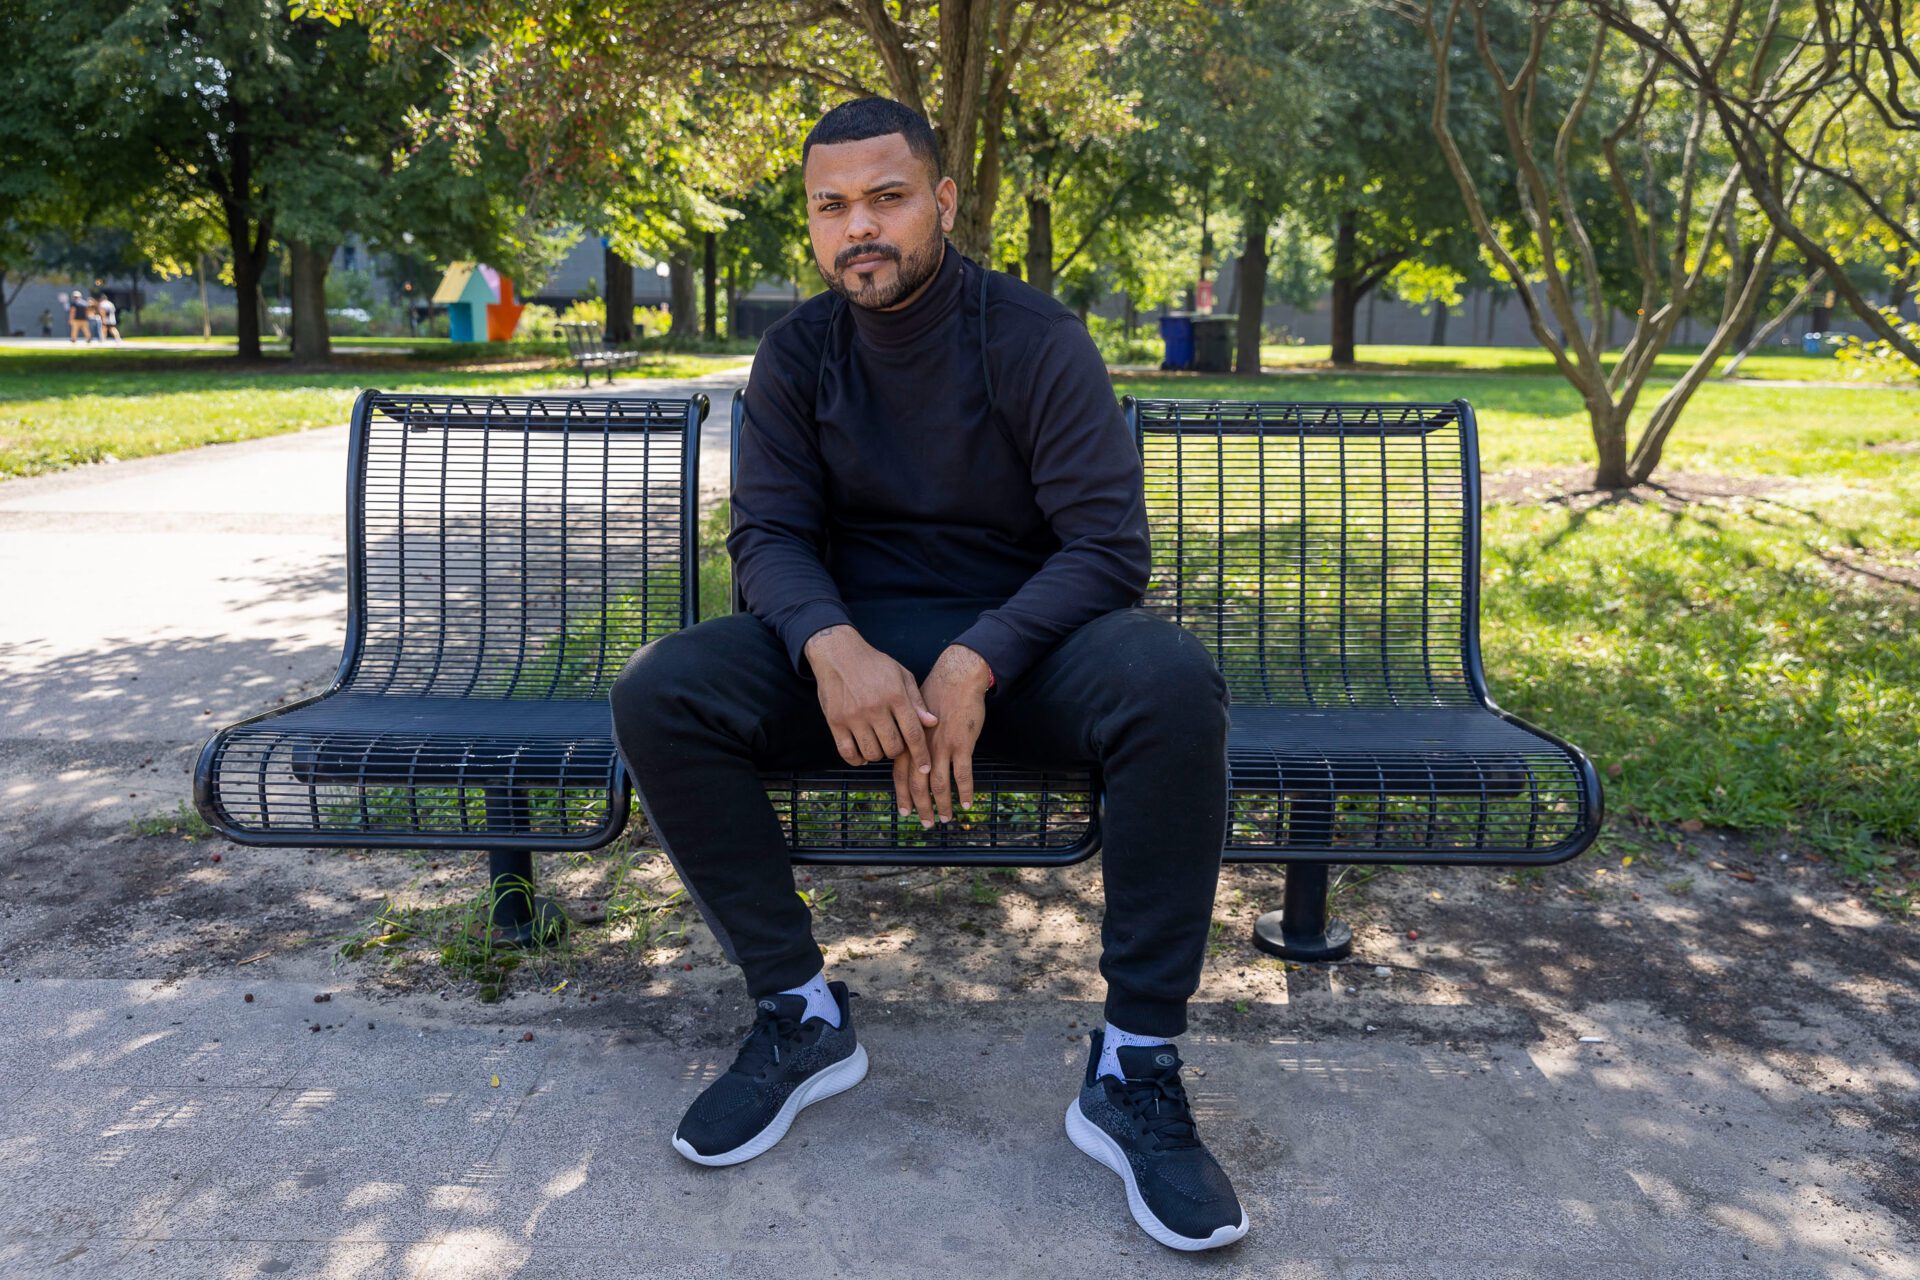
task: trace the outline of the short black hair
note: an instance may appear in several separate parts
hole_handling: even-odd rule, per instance
[[[850,100],[835,107],[820,118],[806,136],[802,151],[802,169],[812,147],[865,140],[897,133],[903,135],[910,151],[927,163],[936,184],[943,175],[937,139],[925,117],[900,102],[886,97],[874,96]]]

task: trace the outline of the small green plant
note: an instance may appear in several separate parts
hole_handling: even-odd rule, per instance
[[[1001,891],[989,884],[981,874],[975,872],[970,879],[970,895],[973,902],[978,905],[992,905],[998,902]]]
[[[839,899],[837,887],[826,885],[797,891],[802,900],[814,911],[823,911]]]
[[[512,895],[533,896],[530,882],[505,880],[488,883],[478,895],[458,902],[429,905],[407,905],[388,896],[376,911],[336,943],[336,957],[347,961],[375,956],[397,966],[408,963],[423,949],[434,955],[450,978],[476,983],[478,998],[484,1003],[496,1002],[505,991],[509,976],[524,966],[545,977],[555,965],[570,974],[575,958],[570,936],[563,932],[537,933],[527,945],[512,945],[502,940],[491,924],[496,904]]]
[[[190,842],[198,839],[210,837],[216,834],[196,809],[181,799],[174,811],[160,813],[147,817],[130,820],[129,827],[133,834],[145,837],[173,835]]]
[[[1546,879],[1547,868],[1539,866],[1523,866],[1514,868],[1506,876],[1507,883],[1516,888],[1537,889],[1543,886]]]

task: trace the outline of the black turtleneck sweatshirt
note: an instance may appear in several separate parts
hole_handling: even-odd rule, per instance
[[[779,634],[798,673],[807,674],[803,646],[822,627],[850,621],[846,602],[906,598],[978,601],[979,617],[952,640],[981,654],[1002,690],[1074,629],[1100,615],[1138,602],[1147,584],[1151,560],[1140,461],[1098,351],[1078,317],[1051,297],[1006,274],[987,272],[948,244],[935,278],[907,308],[889,312],[864,309],[824,292],[766,330],[751,370],[731,497],[734,526],[727,543],[749,609]]]

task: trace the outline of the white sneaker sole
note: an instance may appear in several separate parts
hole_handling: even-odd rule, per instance
[[[1067,1135],[1077,1148],[1120,1176],[1125,1185],[1130,1213],[1138,1225],[1160,1244],[1182,1251],[1203,1251],[1224,1246],[1242,1238],[1250,1227],[1244,1209],[1239,1224],[1220,1227],[1203,1239],[1177,1234],[1154,1215],[1142,1197],[1130,1164],[1118,1143],[1102,1129],[1083,1115],[1077,1097],[1066,1111],[1065,1124]]]
[[[778,1143],[787,1133],[799,1111],[812,1104],[851,1088],[867,1076],[868,1056],[864,1045],[856,1045],[854,1052],[846,1058],[818,1072],[793,1091],[770,1123],[746,1143],[731,1150],[713,1155],[702,1155],[676,1133],[672,1140],[673,1147],[688,1160],[706,1166],[727,1166],[744,1162],[764,1153]]]

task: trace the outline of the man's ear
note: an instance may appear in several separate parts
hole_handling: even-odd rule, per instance
[[[951,177],[942,177],[935,189],[935,196],[940,218],[940,223],[943,233],[951,233],[954,227],[957,213],[957,186]]]

